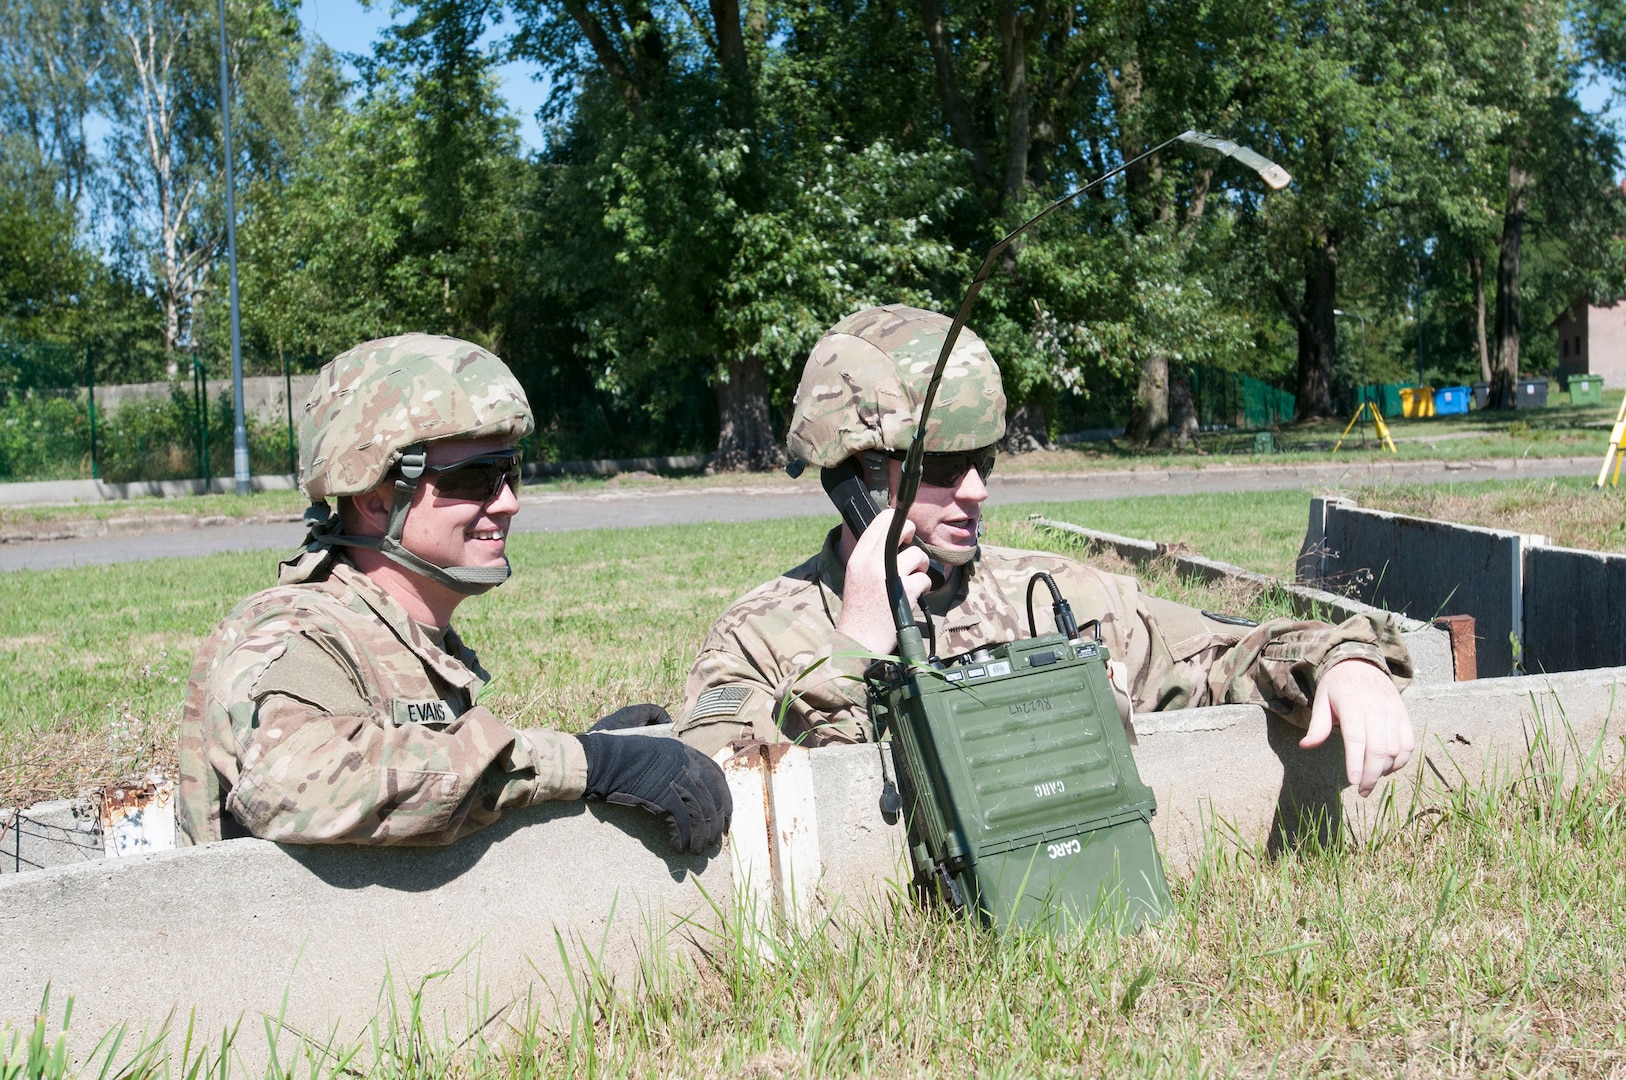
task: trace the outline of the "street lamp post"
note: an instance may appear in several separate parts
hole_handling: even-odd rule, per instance
[[[241,346],[234,199],[234,168],[230,111],[230,91],[225,0],[218,0],[220,52],[221,119],[223,135],[225,199],[229,284],[230,338],[233,381],[234,419],[234,468],[235,490],[238,495],[248,495],[251,489],[246,427]]]
[[[1366,400],[1368,381],[1366,359],[1366,322],[1363,314],[1347,312],[1341,309],[1334,308],[1335,316],[1359,318],[1361,327],[1361,384],[1358,394],[1358,410]],[[1361,428],[1362,448],[1366,448],[1366,429],[1364,419]]]

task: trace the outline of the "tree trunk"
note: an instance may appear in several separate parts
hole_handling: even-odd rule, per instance
[[[766,373],[760,358],[752,355],[743,360],[728,363],[724,376],[715,383],[720,425],[719,439],[716,456],[706,470],[711,473],[769,469],[784,464],[785,455],[775,441],[769,414]]]
[[[957,146],[967,155],[973,181],[981,195],[993,187],[986,151],[980,133],[960,91],[951,47],[944,19],[942,0],[921,0],[921,15],[934,66],[940,99],[949,128]]]
[[[1331,379],[1335,345],[1335,309],[1337,257],[1337,241],[1329,236],[1311,250],[1306,271],[1304,299],[1295,319],[1298,334],[1296,421],[1334,416],[1331,398]]]
[[[1135,399],[1126,433],[1127,440],[1136,446],[1149,447],[1161,447],[1169,444],[1169,406],[1168,361],[1165,355],[1152,355],[1141,362]]]
[[[1529,174],[1518,163],[1510,163],[1508,178],[1508,196],[1499,251],[1495,325],[1496,353],[1488,404],[1492,408],[1510,408],[1516,405],[1516,381],[1520,372],[1520,265],[1522,249],[1522,235],[1527,209],[1526,192]]]
[[[999,28],[1002,41],[1003,85],[1007,131],[1006,167],[1002,187],[1002,209],[1013,210],[1020,206],[1028,176],[1028,160],[1031,138],[1026,56],[1025,23],[1017,0],[1001,0],[998,9]]]
[[[1482,380],[1488,383],[1492,378],[1486,331],[1486,306],[1484,282],[1484,260],[1482,254],[1476,253],[1468,259],[1474,292],[1476,343]]]
[[[1195,402],[1191,393],[1189,369],[1172,378],[1169,393],[1169,424],[1172,442],[1176,449],[1183,451],[1190,449],[1201,450],[1198,438],[1199,420]]]
[[[1015,409],[1007,418],[1007,429],[1004,441],[1004,452],[1015,454],[1050,449],[1046,411],[1042,403],[1030,401]]]

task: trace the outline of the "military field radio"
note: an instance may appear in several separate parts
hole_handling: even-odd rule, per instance
[[[898,658],[880,661],[866,672],[871,715],[878,732],[890,731],[917,882],[966,913],[996,928],[1037,924],[1060,930],[1105,918],[1126,926],[1161,917],[1171,900],[1149,822],[1156,809],[1153,792],[1139,777],[1107,673],[1108,652],[1098,636],[1081,633],[1066,601],[1046,574],[1029,583],[1030,637],[946,661],[930,659],[896,566],[902,527],[920,486],[927,421],[951,352],[994,262],[1016,237],[1078,196],[1178,141],[1214,150],[1254,169],[1274,189],[1290,182],[1286,171],[1245,146],[1189,130],[1056,200],[989,249],[945,336],[903,467],[885,550],[887,591],[898,635]],[[1033,623],[1031,598],[1037,579],[1046,580],[1057,632],[1039,636]]]

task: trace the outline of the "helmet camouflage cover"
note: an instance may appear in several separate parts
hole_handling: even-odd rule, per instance
[[[940,349],[953,320],[941,314],[899,304],[860,311],[839,321],[812,347],[796,396],[787,440],[792,456],[821,467],[833,467],[863,450],[905,450],[914,436],[917,420]],[[1004,435],[1006,402],[997,365],[984,342],[966,326],[949,357],[928,424],[925,449],[933,454],[967,451],[994,444]]]
[[[507,366],[494,354],[469,342],[445,336],[412,333],[368,342],[344,352],[322,368],[304,404],[298,435],[300,487],[314,503],[332,496],[361,494],[380,484],[410,447],[444,439],[504,435],[515,443],[533,430],[534,422],[524,391]]]

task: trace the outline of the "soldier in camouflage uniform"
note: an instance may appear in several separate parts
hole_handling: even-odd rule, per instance
[[[1320,745],[1336,721],[1344,737],[1350,781],[1366,795],[1381,776],[1406,765],[1414,737],[1399,691],[1410,679],[1411,664],[1394,626],[1384,618],[1354,618],[1339,626],[1280,618],[1261,625],[1225,621],[1143,592],[1134,579],[1103,572],[1062,556],[978,545],[985,479],[1004,429],[1005,401],[997,365],[981,340],[966,328],[949,359],[928,426],[923,480],[902,535],[898,569],[908,596],[932,613],[921,631],[937,656],[952,657],[1029,636],[1025,597],[1032,574],[1048,571],[1080,620],[1097,619],[1113,658],[1113,679],[1123,713],[1241,702],[1254,702],[1308,730],[1301,746]],[[892,510],[887,509],[858,537],[845,525],[832,531],[816,557],[742,597],[714,624],[690,672],[679,734],[704,753],[715,754],[736,740],[789,738],[808,745],[871,740],[862,673],[875,657],[895,652],[896,633],[885,591],[882,550]],[[878,506],[889,501],[950,319],[901,305],[858,312],[837,324],[813,347],[798,390],[788,439],[793,457],[830,470],[856,458]],[[947,581],[934,588],[928,558],[937,560]]]
[[[312,501],[304,549],[282,565],[278,585],[239,603],[201,648],[192,676],[182,724],[180,822],[186,843],[248,835],[293,843],[444,844],[496,820],[503,808],[587,796],[644,808],[667,819],[673,847],[693,854],[712,848],[728,826],[732,804],[720,768],[677,740],[608,732],[667,719],[655,705],[628,706],[581,735],[505,724],[477,701],[490,678],[449,622],[457,604],[508,579],[505,538],[518,504],[518,443],[534,426],[523,390],[500,359],[475,345],[449,338],[412,334],[362,344],[324,366],[306,402],[299,431],[301,487]]]

